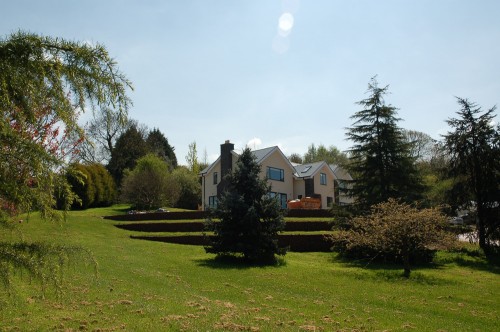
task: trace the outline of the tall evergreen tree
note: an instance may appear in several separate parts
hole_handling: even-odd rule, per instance
[[[150,131],[146,140],[147,145],[150,152],[156,155],[160,158],[164,160],[173,168],[177,168],[177,160],[176,156],[174,152],[174,148],[169,144],[168,140],[160,130],[156,128]]]
[[[229,190],[225,192],[212,215],[221,222],[213,222],[210,218],[207,222],[208,228],[214,231],[215,236],[210,245],[205,248],[207,252],[222,255],[242,255],[246,260],[266,263],[275,261],[275,255],[284,255],[287,251],[283,248],[279,248],[277,236],[279,232],[284,230],[285,225],[282,212],[276,198],[272,198],[269,194],[271,189],[267,182],[259,177],[261,169],[250,149],[246,148],[238,159],[234,172],[228,175]]]
[[[461,108],[457,113],[460,117],[450,119],[446,122],[455,130],[444,136],[446,148],[449,154],[451,175],[455,180],[452,194],[455,202],[469,208],[475,207],[477,213],[476,224],[480,247],[487,250],[487,246],[500,238],[500,215],[499,211],[500,195],[500,126],[495,127],[493,123],[495,106],[483,113],[478,105],[466,99],[457,98]]]
[[[417,169],[414,164],[414,160],[410,155],[409,144],[405,142],[402,129],[397,126],[397,122],[401,120],[396,117],[397,109],[391,105],[385,105],[384,97],[388,92],[388,86],[380,88],[374,76],[368,86],[369,97],[356,103],[364,108],[356,113],[350,118],[355,120],[352,127],[348,128],[347,136],[354,144],[350,150],[350,161],[348,168],[355,179],[349,193],[355,197],[358,207],[365,211],[372,205],[385,201],[390,198],[399,198],[409,202],[421,198],[421,193],[423,189]]]
[[[110,163],[106,166],[118,185],[120,185],[123,177],[124,171],[128,169],[132,170],[136,165],[138,159],[144,156],[148,153],[148,148],[143,135],[138,129],[136,125],[133,125],[118,138],[112,153]]]

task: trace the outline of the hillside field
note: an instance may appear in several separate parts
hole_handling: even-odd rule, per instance
[[[59,298],[50,286],[44,295],[39,284],[22,273],[16,273],[11,296],[0,287],[0,331],[258,331],[500,331],[500,285],[499,268],[488,264],[475,246],[466,246],[458,252],[439,252],[434,264],[416,267],[408,281],[402,277],[402,270],[399,266],[370,264],[366,262],[343,262],[333,253],[288,253],[278,266],[247,266],[234,262],[221,262],[205,252],[203,247],[131,239],[132,232],[114,227],[115,221],[102,219],[102,216],[123,213],[125,206],[71,212],[64,223],[56,223],[40,220],[35,214],[19,223],[16,232],[1,230],[0,237],[6,240],[23,238],[28,241],[48,241],[81,246],[90,250],[98,263],[98,275],[94,274],[92,267],[74,260],[65,271],[64,293]]]

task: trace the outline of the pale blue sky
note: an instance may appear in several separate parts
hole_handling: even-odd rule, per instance
[[[390,85],[391,94],[385,101],[399,108],[400,126],[424,132],[436,138],[446,131],[445,119],[455,116],[458,106],[454,96],[468,98],[487,109],[500,102],[500,1],[430,0],[358,0],[302,0],[278,1],[266,0],[240,1],[232,0],[176,1],[86,0],[0,0],[0,34],[4,36],[19,29],[81,41],[103,43],[136,88],[130,95],[135,104],[129,116],[152,128],[159,128],[174,147],[179,162],[184,163],[189,143],[196,141],[200,159],[205,148],[211,162],[218,155],[220,144],[229,139],[240,149],[250,142],[253,147],[280,146],[285,154],[304,153],[311,143],[337,146],[342,150],[349,148],[351,142],[345,140],[345,128],[353,124],[349,117],[361,108],[354,103],[364,98],[369,79],[376,74],[381,85]],[[279,19],[286,11],[293,15],[293,24],[288,18],[280,31]]]

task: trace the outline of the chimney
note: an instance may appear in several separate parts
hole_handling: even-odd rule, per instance
[[[227,180],[225,179],[226,175],[232,173],[232,152],[234,149],[234,144],[227,140],[226,140],[224,144],[221,144],[221,153],[220,157],[221,163],[221,180],[217,187],[217,195],[220,197],[223,192],[227,189]]]

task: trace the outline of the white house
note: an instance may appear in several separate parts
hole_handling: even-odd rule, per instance
[[[342,176],[342,180],[352,179],[346,172],[337,166],[334,166],[337,171],[337,176],[333,168],[325,162],[318,162],[306,164],[292,164],[277,146],[252,151],[261,167],[261,178],[267,179],[271,187],[271,194],[279,197],[282,208],[287,208],[287,201],[307,197],[315,197],[321,199],[321,208],[326,209],[336,202],[340,204],[346,204],[350,202],[347,197],[335,195],[338,176]],[[215,207],[217,203],[217,199],[226,189],[226,184],[223,180],[224,176],[232,171],[239,156],[234,150],[234,144],[227,141],[221,145],[221,154],[216,161],[200,172],[202,189],[202,208]]]

